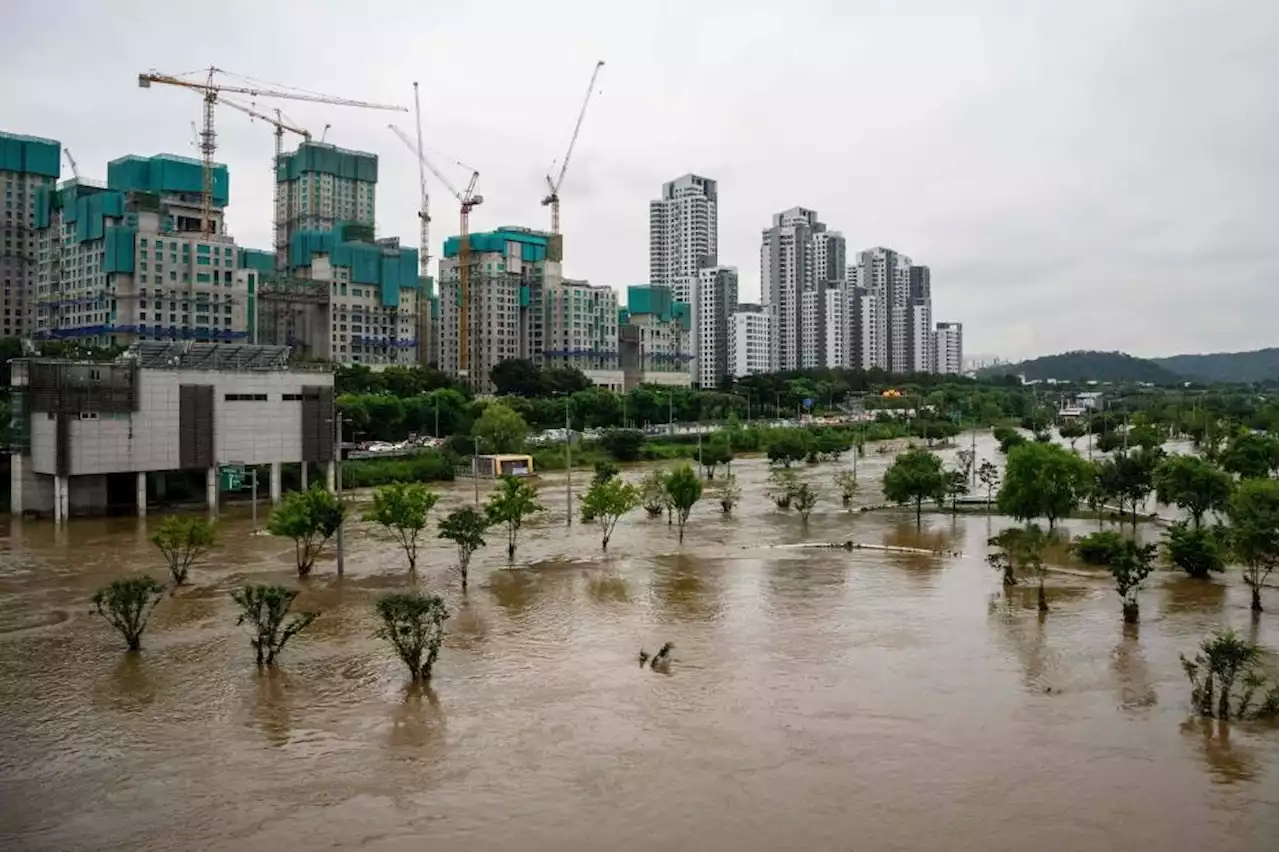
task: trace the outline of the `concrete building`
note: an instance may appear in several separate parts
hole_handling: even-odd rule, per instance
[[[730,367],[729,327],[730,317],[738,302],[738,273],[736,267],[714,266],[699,270],[689,294],[691,314],[691,353],[694,357],[690,362],[691,382],[704,389],[716,388],[722,378],[731,374]],[[683,301],[678,292],[674,294],[677,302]]]
[[[951,322],[938,322],[933,333],[933,346],[935,361],[933,372],[941,374],[960,374],[964,363],[963,348],[963,329],[961,323]]]
[[[761,253],[761,299],[772,315],[771,370],[793,370],[823,366],[830,362],[828,338],[828,291],[842,287],[845,241],[838,232],[829,232],[813,210],[797,207],[774,215],[771,227],[763,231]]]
[[[61,145],[54,140],[4,133],[0,133],[0,189],[3,193],[3,205],[0,209],[0,296],[0,337],[27,337],[32,335],[36,326],[35,294],[38,275],[38,245],[36,203],[38,193],[52,190],[60,175]]]
[[[628,307],[619,314],[619,350],[624,379],[624,392],[643,384],[674,386],[689,386],[691,382],[689,364],[693,357],[691,353],[691,313],[688,304],[675,301],[671,288],[655,285],[641,285],[628,287]]]
[[[36,191],[35,207],[38,254],[35,337],[73,340],[95,346],[128,346],[137,341],[172,340],[243,342],[248,338],[258,273],[240,270],[235,242],[224,230],[224,212],[229,199],[229,177],[225,166],[214,166],[210,234],[202,230],[203,167],[198,160],[163,154],[150,157],[127,156],[109,162],[106,186],[78,178]]]
[[[692,174],[687,174],[663,185],[661,198],[650,202],[650,284],[673,288],[679,301],[690,303],[691,293],[683,289],[691,286],[699,270],[717,265],[718,259],[718,183],[714,180]]]
[[[854,342],[849,348],[862,369],[877,367],[896,374],[933,371],[930,271],[928,267],[914,265],[909,257],[884,247],[874,247],[857,253],[853,264],[848,267],[845,280],[856,290],[850,292],[847,304],[861,303],[860,308],[849,308],[856,321],[851,325]]]
[[[372,239],[375,225],[375,206],[378,160],[374,154],[340,148],[333,145],[309,141],[303,143],[293,152],[280,155],[276,162],[277,204],[276,214],[279,227],[275,239],[274,251],[281,265],[292,245],[294,234],[300,231],[330,232],[342,223],[367,227],[366,239]]]
[[[771,314],[758,304],[739,304],[729,319],[730,372],[736,378],[770,371]]]
[[[12,512],[50,515],[59,523],[74,514],[100,514],[117,507],[131,506],[139,515],[146,514],[148,495],[162,496],[167,471],[203,471],[207,502],[212,511],[218,507],[220,466],[227,464],[270,465],[268,494],[273,502],[280,498],[282,463],[302,462],[304,483],[308,463],[324,464],[332,487],[334,448],[333,374],[326,369],[304,370],[288,367],[288,348],[228,344],[140,342],[115,362],[80,362],[40,358],[15,359],[11,365],[11,391],[14,409],[11,473]]]
[[[525,357],[540,366],[547,341],[544,326],[548,272],[557,280],[559,265],[546,261],[550,233],[507,225],[490,232],[469,234],[469,304],[467,322],[467,380],[476,391],[490,390],[489,371],[502,360]],[[459,237],[447,238],[439,263],[440,315],[440,369],[455,375],[461,372]]]
[[[624,382],[618,347],[618,330],[619,314],[617,293],[609,286],[593,286],[586,281],[563,280],[546,280],[542,295],[541,337],[543,348],[541,352],[541,367],[576,368],[596,385],[617,391],[623,390]]]

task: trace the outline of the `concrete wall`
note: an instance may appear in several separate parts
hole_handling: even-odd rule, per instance
[[[305,385],[332,386],[332,374],[321,372],[282,372],[238,373],[207,371],[145,369],[139,372],[139,412],[113,415],[85,412],[70,423],[70,474],[75,477],[113,472],[179,470],[179,386],[185,384],[214,385],[215,457],[221,462],[243,462],[252,464],[301,461],[301,400],[283,400],[284,395],[299,395]],[[35,473],[54,474],[56,422],[41,412],[32,417],[30,462]],[[227,395],[266,395],[266,401],[226,399]]]

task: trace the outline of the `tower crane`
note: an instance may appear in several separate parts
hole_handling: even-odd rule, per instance
[[[312,133],[285,120],[280,109],[274,109],[274,117],[262,113],[225,98],[221,98],[221,103],[254,118],[265,121],[274,127],[275,144],[272,170],[274,191],[273,202],[273,248],[275,252],[277,269],[282,269],[286,266],[284,227],[281,211],[281,188],[279,180],[275,178],[275,169],[283,150],[283,135],[286,130],[302,137],[304,142],[312,139]]]
[[[255,98],[277,98],[352,107],[407,112],[407,107],[381,104],[299,91],[283,91],[279,89],[226,85],[215,79],[216,74],[229,73],[211,65],[206,72],[206,79],[202,82],[186,80],[154,70],[138,75],[138,87],[150,88],[153,83],[182,87],[200,93],[203,100],[203,121],[200,136],[200,147],[203,163],[203,189],[202,230],[206,237],[212,235],[212,188],[213,158],[216,148],[216,139],[214,119],[215,107],[223,94],[228,93],[249,95]],[[249,83],[255,82],[244,78]]]
[[[78,169],[78,165],[69,148],[64,147],[63,152],[72,171],[72,173],[75,179],[79,180],[80,176]]]
[[[548,259],[558,262],[562,260],[563,253],[560,232],[560,199],[559,190],[564,180],[571,156],[577,141],[586,111],[600,70],[606,63],[602,60],[598,60],[594,67],[586,94],[583,99],[566,153],[560,164],[560,168],[554,180],[549,173],[545,179],[550,193],[540,201],[543,206],[550,206],[552,215],[552,236],[549,247]],[[556,167],[553,161],[552,170]]]
[[[445,187],[460,203],[459,272],[460,307],[459,312],[459,375],[465,378],[468,374],[469,271],[469,217],[472,209],[484,202],[484,196],[475,192],[480,173],[473,169],[466,191],[461,191],[423,155],[416,149],[414,144],[400,128],[393,124],[388,126],[404,145],[419,155],[419,160]]]

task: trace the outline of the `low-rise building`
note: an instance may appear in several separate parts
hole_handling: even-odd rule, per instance
[[[288,347],[198,343],[139,342],[114,362],[86,362],[34,357],[11,361],[12,437],[11,512],[50,515],[59,523],[74,514],[102,514],[115,507],[130,507],[145,515],[149,493],[162,491],[166,472],[199,471],[205,475],[207,501],[212,510],[218,504],[219,470],[221,465],[270,465],[269,493],[273,502],[280,498],[281,464],[302,462],[305,482],[307,463],[325,463],[332,483],[335,427],[332,371],[288,366]]]

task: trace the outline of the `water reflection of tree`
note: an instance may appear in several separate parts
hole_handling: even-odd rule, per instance
[[[269,668],[257,676],[252,711],[253,718],[266,736],[268,743],[274,746],[284,746],[289,742],[291,730],[291,704],[288,692],[288,678],[284,673],[274,668]]]
[[[1251,752],[1232,743],[1230,738],[1232,723],[1206,718],[1192,718],[1181,724],[1181,731],[1188,740],[1193,743],[1205,762],[1214,780],[1219,783],[1232,784],[1253,780],[1258,774],[1258,759]]]
[[[485,586],[500,606],[511,616],[518,616],[530,608],[542,590],[542,578],[539,573],[527,569],[492,571]]]
[[[1054,671],[1057,654],[1047,643],[1054,605],[1084,597],[1088,591],[1078,587],[1048,587],[1046,593],[1050,606],[1050,613],[1046,615],[1038,613],[1037,588],[1030,583],[1006,588],[990,597],[988,609],[991,621],[997,628],[997,635],[1011,650],[1017,658],[1024,671],[1024,684],[1037,692],[1055,688],[1051,676]]]
[[[157,691],[153,678],[142,655],[137,653],[124,653],[112,670],[110,679],[106,685],[98,690],[98,694],[105,699],[105,703],[118,710],[137,710],[154,702]]]
[[[1157,696],[1138,635],[1139,624],[1122,624],[1122,636],[1112,654],[1111,665],[1112,671],[1115,676],[1120,704],[1125,710],[1130,710],[1153,707],[1157,702]]]
[[[429,685],[418,683],[409,683],[405,688],[401,699],[392,707],[391,722],[387,743],[392,748],[420,748],[443,742],[446,719],[435,690]]]
[[[1221,611],[1226,604],[1227,585],[1211,580],[1193,579],[1189,577],[1178,577],[1167,581],[1164,585],[1166,611],[1173,613],[1211,613]]]
[[[721,596],[723,589],[720,563],[716,560],[705,560],[683,553],[656,558],[650,586],[651,594],[660,616],[668,620],[710,621],[718,617],[723,607]]]
[[[851,556],[843,550],[807,549],[800,551],[782,551],[763,560],[766,570],[766,585],[771,607],[810,612],[836,609],[844,604],[846,579],[849,575]]]

